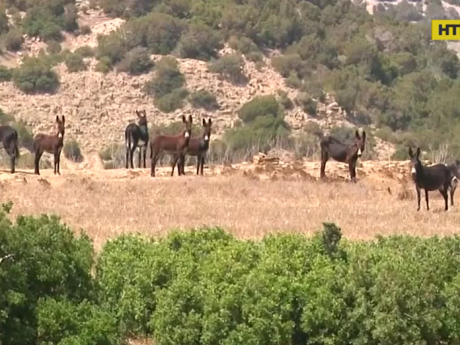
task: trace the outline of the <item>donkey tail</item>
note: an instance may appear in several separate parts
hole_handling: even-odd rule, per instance
[[[14,150],[14,152],[16,159],[19,159],[20,155],[19,148],[18,149],[18,145],[19,144],[15,143]]]

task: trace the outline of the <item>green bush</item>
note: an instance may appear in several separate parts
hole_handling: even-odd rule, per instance
[[[15,52],[21,50],[22,46],[22,45],[24,41],[22,33],[20,29],[15,28],[8,31],[5,35],[4,39],[4,43],[7,50]]]
[[[27,94],[42,93],[52,93],[56,92],[60,85],[59,75],[51,69],[50,61],[41,57],[28,57],[23,60],[23,64],[14,70],[13,77],[13,81],[16,87]]]
[[[132,75],[140,75],[149,72],[153,66],[150,56],[147,49],[142,47],[137,47],[128,52],[121,61],[117,67],[120,72],[126,72]]]
[[[202,89],[204,90],[199,90],[191,94],[189,100],[193,107],[197,108],[201,108],[205,109],[209,111],[215,110],[219,108],[216,97],[211,93],[209,91]]]
[[[309,94],[308,94],[304,92],[299,92],[295,100],[296,104],[301,107],[304,112],[311,116],[316,116],[317,106],[317,102],[312,99]]]
[[[244,67],[245,63],[243,57],[239,54],[231,54],[229,55],[225,55],[221,57],[217,60],[211,62],[208,67],[210,72],[219,74],[227,80],[233,83],[247,83],[247,78],[244,72]]]
[[[73,73],[87,70],[87,66],[84,60],[83,61],[83,56],[78,54],[79,53],[72,53],[74,54],[70,54],[66,55],[65,60],[65,64],[69,73]]]
[[[80,34],[83,35],[88,35],[92,33],[91,27],[88,25],[84,25],[80,27]]]
[[[71,141],[66,141],[63,148],[63,152],[65,157],[75,162],[80,162],[83,160],[83,156],[80,148],[78,142],[74,140],[69,140]]]
[[[178,65],[178,61],[174,58],[170,56],[163,56],[156,64],[156,74],[153,79],[146,83],[144,87],[144,91],[148,94],[159,98],[171,93],[173,90],[178,89],[183,87],[185,83],[185,79],[184,75],[180,71]]]
[[[1,344],[51,344],[116,345],[140,337],[149,337],[158,345],[185,344],[238,344],[242,343],[265,344],[366,344],[375,342],[396,344],[455,343],[460,342],[460,329],[458,325],[460,277],[459,270],[460,236],[421,238],[398,235],[378,238],[373,241],[351,241],[343,239],[341,229],[332,223],[323,223],[323,230],[308,237],[297,234],[281,234],[267,235],[260,241],[238,240],[221,228],[200,228],[185,232],[171,231],[166,237],[149,238],[134,234],[123,234],[106,242],[97,258],[91,241],[85,233],[76,234],[53,216],[18,216],[14,223],[7,218],[13,204],[7,202],[0,213],[0,303],[2,307],[0,315]]]
[[[0,66],[0,82],[7,82],[12,80],[13,74],[13,70],[8,68],[8,67],[1,65]]]
[[[109,57],[103,56],[98,62],[95,67],[95,71],[98,72],[105,74],[109,73],[113,69],[112,64]]]
[[[254,121],[257,117],[270,116],[276,117],[279,116],[281,110],[278,102],[274,95],[268,95],[264,96],[257,96],[248,102],[243,105],[238,111],[238,117],[245,123],[250,123]]]
[[[155,97],[154,102],[155,106],[162,112],[169,113],[181,108],[184,106],[184,101],[188,94],[187,89],[182,88],[178,88],[173,90],[169,93],[159,97]]]
[[[30,150],[32,150],[33,144],[33,134],[31,129],[26,125],[24,121],[20,120],[13,124],[13,126],[16,130],[18,133],[19,141],[19,145]]]
[[[85,58],[92,57],[93,57],[95,53],[93,48],[92,48],[89,46],[82,46],[78,48],[73,52],[76,54],[80,55]]]
[[[83,232],[78,237],[56,217],[43,215],[39,217],[19,216],[14,223],[9,221],[5,212],[0,212],[0,237],[1,241],[0,256],[12,255],[12,259],[1,263],[0,270],[0,302],[2,312],[0,316],[0,343],[5,344],[37,344],[38,335],[43,331],[39,326],[43,317],[50,316],[46,311],[40,314],[41,304],[39,300],[49,298],[67,301],[67,305],[80,303],[86,300],[94,300],[94,281],[90,273],[94,262],[94,253],[91,241]],[[67,330],[58,328],[54,330],[64,335]],[[8,211],[11,205],[3,205]],[[83,330],[79,331],[84,334]]]
[[[49,41],[47,44],[47,52],[50,54],[58,54],[61,52],[62,48],[60,43],[56,41]]]
[[[197,59],[207,61],[217,56],[217,51],[223,47],[220,35],[206,24],[196,24],[192,23],[185,34],[183,34],[179,42],[179,50],[181,58],[186,58]]]

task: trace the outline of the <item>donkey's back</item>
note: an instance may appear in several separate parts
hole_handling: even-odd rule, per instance
[[[428,167],[424,167],[424,174],[421,176],[417,176],[415,181],[418,186],[428,191],[433,191],[449,185],[454,175],[452,171],[449,167],[441,163],[439,163]]]

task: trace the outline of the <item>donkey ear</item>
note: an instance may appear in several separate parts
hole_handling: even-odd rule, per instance
[[[188,119],[191,124],[193,122],[192,118],[192,114],[191,116],[190,114]]]
[[[359,132],[357,129],[355,132],[355,136],[358,140],[361,139],[360,134],[359,136]]]
[[[211,126],[212,125],[212,121],[210,117],[208,120],[208,125]]]
[[[144,108],[143,113],[143,117],[146,118],[147,116],[146,110]]]
[[[62,115],[62,123],[65,123],[65,117],[66,116]]]
[[[418,147],[416,152],[416,156],[418,159],[421,153],[420,147]]]
[[[362,136],[363,141],[365,141],[366,137],[366,133],[363,129]]]
[[[204,119],[203,117],[202,122],[203,127],[205,127],[207,125],[205,117]]]
[[[60,116],[56,115],[56,122],[59,123],[60,122],[59,117]]]
[[[182,115],[182,122],[185,123],[186,123],[186,120],[185,115]]]
[[[413,148],[409,147],[409,151],[408,151],[410,158],[413,158],[414,154],[412,149]]]

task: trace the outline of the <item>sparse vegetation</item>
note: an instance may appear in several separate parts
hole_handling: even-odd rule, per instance
[[[216,98],[213,94],[208,91],[203,89],[192,93],[189,98],[191,104],[196,108],[202,108],[210,111],[213,110],[218,109],[219,106],[217,102]]]
[[[77,141],[73,140],[69,140],[64,143],[63,152],[64,156],[69,159],[75,162],[80,162],[83,160],[83,156],[79,145]]]
[[[22,65],[14,70],[13,75],[13,81],[16,87],[17,87],[26,94],[43,93],[55,93],[59,87],[60,83],[59,77],[57,73],[51,69],[52,65],[48,59],[40,57],[26,57],[24,60]]]
[[[83,56],[77,53],[70,53],[72,54],[67,54],[65,58],[65,62],[67,69],[69,73],[73,73],[83,71],[87,69],[87,66],[84,60],[83,61]]]
[[[225,55],[221,57],[217,60],[213,61],[209,64],[209,69],[211,72],[220,74],[224,78],[228,80],[233,83],[239,84],[243,84],[247,82],[247,78],[244,72],[244,65],[245,63],[243,57],[239,54],[233,54],[231,55]]]

